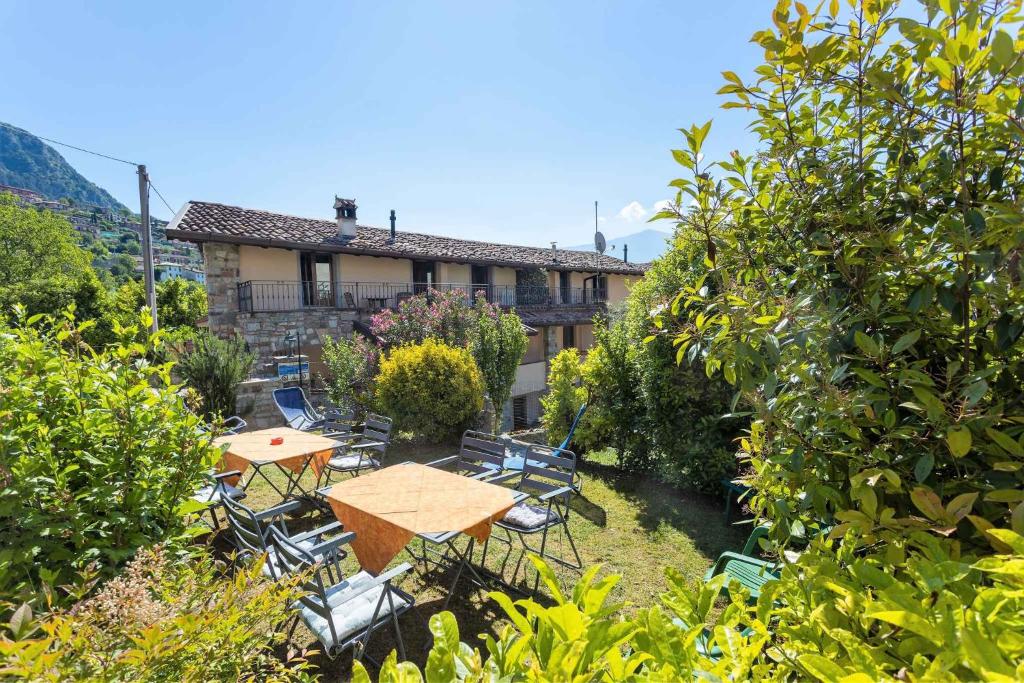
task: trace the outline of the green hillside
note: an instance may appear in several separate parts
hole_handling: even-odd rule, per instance
[[[74,169],[58,152],[28,131],[0,122],[0,184],[33,190],[50,199],[70,198],[77,203],[84,203],[117,210],[126,208],[102,188],[89,181]]]

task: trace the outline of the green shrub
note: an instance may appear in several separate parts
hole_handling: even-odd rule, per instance
[[[81,341],[92,321],[76,325],[71,315],[59,320],[19,317],[14,327],[0,330],[0,478],[0,601],[28,599],[44,586],[70,584],[84,566],[96,562],[104,575],[131,557],[138,547],[185,532],[181,509],[218,455],[200,429],[202,421],[186,409],[169,377],[169,365],[154,366],[145,359],[157,342],[114,344],[97,353]],[[119,331],[125,339],[134,340],[149,321],[141,320],[139,328]]]
[[[496,305],[488,303],[484,297],[478,297],[475,310],[476,316],[476,328],[472,344],[473,355],[481,372],[486,390],[495,409],[493,431],[498,432],[503,407],[508,400],[515,380],[519,364],[527,350],[528,342],[521,320],[514,312],[504,312]]]
[[[289,615],[287,606],[299,596],[293,581],[269,581],[261,576],[259,564],[228,574],[204,552],[190,559],[171,558],[166,550],[158,547],[141,551],[121,575],[106,582],[94,596],[79,603],[68,611],[59,611],[35,622],[24,607],[12,621],[12,638],[0,637],[0,675],[32,681],[286,681],[313,680],[304,661],[282,662],[270,648],[284,642],[284,622]]]
[[[640,389],[637,361],[637,354],[643,350],[628,339],[623,324],[608,325],[607,320],[595,319],[594,342],[581,366],[581,378],[588,395],[588,408],[574,438],[587,450],[611,447],[616,450],[619,466],[634,471],[649,471],[652,466],[652,450],[646,421],[646,412]]]
[[[456,437],[474,424],[483,406],[483,379],[470,352],[463,348],[453,348],[433,339],[428,339],[421,344],[401,346],[390,351],[382,360],[376,382],[377,403],[381,411],[394,419],[396,428],[412,432],[431,441],[440,441]]]
[[[541,418],[549,444],[559,446],[564,440],[579,409],[586,401],[586,389],[580,386],[582,381],[580,355],[576,348],[567,348],[559,352],[551,361],[547,381],[548,392],[541,396],[542,416]]]
[[[237,385],[248,377],[256,356],[247,350],[244,341],[239,335],[227,340],[219,338],[204,330],[195,337],[190,350],[186,349],[178,358],[176,370],[188,385],[199,393],[202,398],[201,412],[206,419],[211,420],[216,416],[227,417],[236,414]]]
[[[373,403],[373,379],[377,373],[380,359],[380,352],[378,348],[357,332],[352,339],[340,338],[336,340],[329,337],[324,339],[323,350],[323,361],[328,371],[324,378],[329,398],[336,406],[365,412]]]

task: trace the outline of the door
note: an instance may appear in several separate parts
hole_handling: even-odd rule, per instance
[[[433,287],[436,283],[435,262],[431,261],[423,261],[413,260],[413,283],[414,293],[419,294],[427,291],[428,286]]]
[[[333,305],[334,301],[333,290],[333,262],[332,255],[328,253],[303,252],[300,257],[300,269],[302,281],[301,285],[303,305],[324,307]]]
[[[473,265],[471,268],[471,275],[472,297],[474,301],[477,293],[477,292],[483,290],[485,294],[487,301],[491,302],[495,301],[490,279],[490,266],[485,266]]]
[[[559,274],[560,303],[565,304],[573,303],[571,300],[570,273],[566,271],[561,271]]]

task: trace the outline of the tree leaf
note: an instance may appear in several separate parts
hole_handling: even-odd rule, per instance
[[[879,354],[879,348],[876,342],[868,335],[860,331],[856,331],[854,337],[856,345],[867,355],[871,357],[877,357]]]
[[[921,329],[917,329],[900,336],[893,345],[892,350],[892,354],[898,354],[910,347],[918,340],[921,335]]]
[[[985,432],[998,446],[1012,455],[1024,457],[1024,450],[1018,442],[1008,435],[1000,431],[993,428],[986,428]]]
[[[950,428],[947,432],[946,439],[948,448],[954,457],[963,457],[969,452],[972,444],[972,435],[969,428],[961,425]]]
[[[934,455],[930,452],[925,452],[917,461],[914,468],[914,474],[915,478],[919,483],[923,483],[932,471],[934,464]]]

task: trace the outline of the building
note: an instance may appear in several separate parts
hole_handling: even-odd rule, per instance
[[[292,344],[284,339],[295,332],[314,369],[319,363],[322,338],[349,334],[381,309],[395,307],[405,298],[429,289],[463,291],[468,299],[482,290],[491,302],[515,308],[525,324],[536,331],[520,366],[505,423],[530,424],[539,416],[539,397],[546,387],[547,362],[566,345],[586,350],[593,341],[592,318],[609,304],[625,299],[630,283],[643,275],[644,269],[612,257],[589,252],[488,243],[397,230],[392,212],[391,230],[357,225],[355,201],[335,198],[335,221],[304,218],[195,200],[185,204],[165,230],[168,238],[200,244],[203,255],[209,306],[208,327],[216,334],[239,332],[258,355],[257,366],[271,366],[274,356],[288,353]]]
[[[154,264],[154,277],[155,281],[160,282],[174,278],[181,278],[198,282],[204,285],[205,281],[205,272],[191,268],[181,263],[171,262],[159,262]]]

